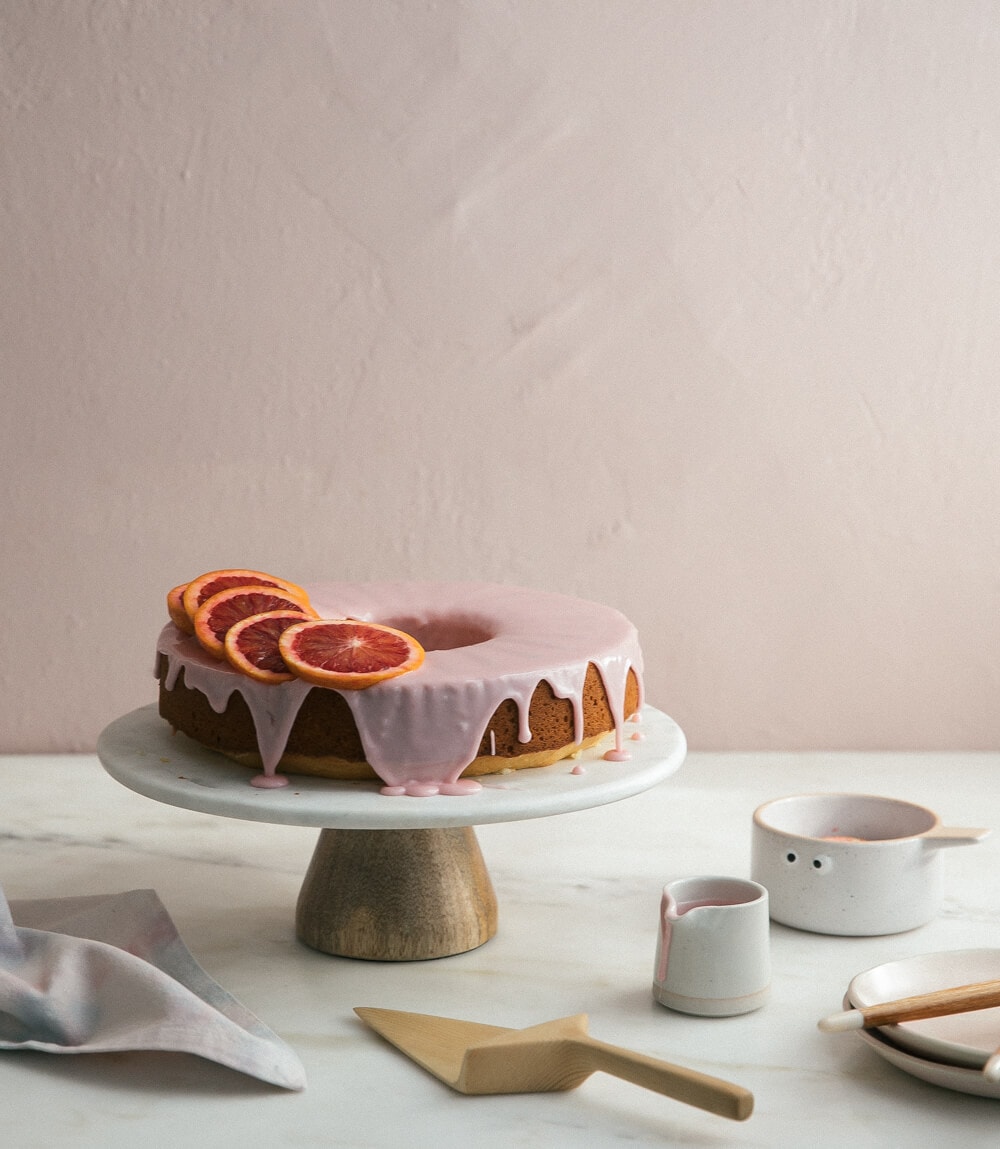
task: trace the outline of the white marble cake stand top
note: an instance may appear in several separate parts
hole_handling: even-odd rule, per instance
[[[185,809],[260,822],[337,829],[408,829],[468,826],[535,818],[592,808],[639,794],[673,774],[685,760],[686,742],[682,731],[671,718],[650,706],[643,707],[640,724],[627,723],[626,746],[632,758],[625,763],[605,762],[603,754],[613,743],[613,736],[575,760],[565,760],[549,767],[480,777],[484,789],[471,796],[391,797],[381,795],[373,782],[344,782],[291,774],[289,786],[276,790],[258,789],[250,784],[251,770],[174,733],[152,704],[133,711],[112,722],[99,736],[97,751],[104,768],[114,779],[141,795]],[[639,742],[627,738],[635,730],[643,735]]]

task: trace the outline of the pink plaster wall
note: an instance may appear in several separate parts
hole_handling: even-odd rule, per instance
[[[490,578],[556,589],[617,604],[641,627],[650,700],[681,722],[693,748],[996,748],[998,741],[998,408],[1000,404],[1000,19],[989,0],[797,3],[768,0],[455,0],[451,3],[39,0],[0,7],[0,376],[2,380],[0,569],[7,605],[0,660],[0,751],[89,749],[106,721],[153,698],[152,649],[168,587],[218,565],[261,566],[301,582],[312,577]]]

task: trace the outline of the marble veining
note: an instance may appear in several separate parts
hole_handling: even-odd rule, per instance
[[[749,874],[751,811],[768,798],[815,789],[852,789],[901,797],[931,806],[949,823],[1000,827],[1000,795],[988,783],[1000,767],[1000,754],[721,755],[692,753],[677,774],[645,793],[599,808],[476,829],[500,901],[500,930],[486,946],[453,958],[395,965],[331,958],[306,949],[294,939],[294,904],[317,834],[310,828],[246,822],[168,807],[126,789],[102,772],[91,755],[0,757],[0,881],[9,899],[155,888],[189,947],[210,974],[296,1049],[311,1081],[304,1094],[289,1096],[194,1057],[151,1054],[66,1057],[14,1053],[0,1057],[6,1137],[11,1144],[59,1149],[132,1149],[138,1142],[228,1146],[334,1144],[350,1147],[548,1146],[807,1146],[994,1145],[1000,1103],[935,1088],[899,1072],[849,1035],[822,1035],[814,1023],[837,1007],[850,977],[884,961],[935,950],[1000,945],[1000,835],[945,856],[945,906],[931,923],[909,933],[881,938],[832,938],[772,925],[773,998],[757,1013],[722,1020],[685,1017],[656,1006],[650,993],[660,888],[668,879],[696,873]],[[455,1095],[373,1035],[351,1013],[355,1004],[410,1009],[517,1027],[585,1011],[595,1036],[734,1080],[754,1091],[758,1109],[747,1123],[733,1124],[598,1073],[573,1093],[476,1099]]]

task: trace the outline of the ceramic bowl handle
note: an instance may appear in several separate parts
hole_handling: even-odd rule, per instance
[[[992,832],[987,828],[965,828],[937,826],[920,836],[928,847],[939,848],[972,844],[980,841]]]

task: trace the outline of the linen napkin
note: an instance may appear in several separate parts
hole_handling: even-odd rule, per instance
[[[305,1085],[305,1071],[293,1050],[218,984],[197,963],[181,939],[170,916],[153,890],[133,890],[117,894],[8,902],[0,888],[0,1049],[33,1049],[57,1054],[138,1050],[176,1051],[196,1054],[279,1087],[300,1091]]]

